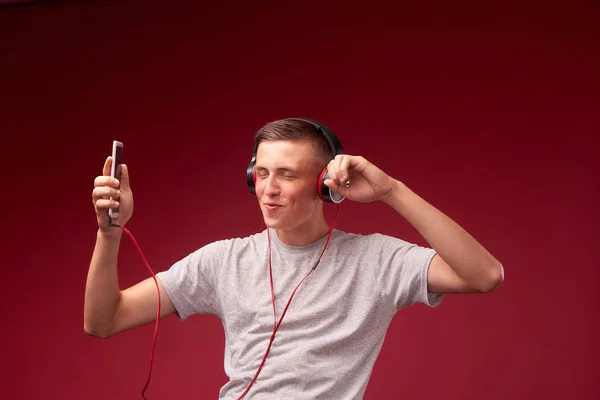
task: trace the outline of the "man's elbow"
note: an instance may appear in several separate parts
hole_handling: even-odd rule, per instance
[[[97,325],[98,324],[93,324],[86,320],[85,322],[84,320],[84,331],[87,335],[98,338],[102,339],[106,339],[114,334],[110,330]]]
[[[504,270],[502,264],[498,263],[489,268],[488,274],[485,280],[480,284],[479,291],[483,293],[488,293],[493,291],[497,289],[502,283],[504,279]]]

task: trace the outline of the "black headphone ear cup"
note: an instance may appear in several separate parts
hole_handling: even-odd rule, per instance
[[[255,156],[253,156],[253,157],[247,168],[247,184],[249,189],[252,194],[256,194],[255,185],[256,180],[255,163]]]

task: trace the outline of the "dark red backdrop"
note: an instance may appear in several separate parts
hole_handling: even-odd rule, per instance
[[[447,296],[440,308],[411,307],[399,313],[392,324],[366,393],[366,399],[595,399],[600,397],[598,300],[597,229],[599,222],[598,118],[600,82],[599,9],[590,2],[518,6],[445,5],[427,2],[401,6],[388,2],[259,2],[204,6],[195,1],[161,2],[77,2],[21,5],[0,9],[0,131],[2,135],[2,331],[2,395],[6,399],[137,399],[147,374],[152,327],[148,325],[102,342],[83,333],[83,293],[96,230],[91,195],[93,178],[99,173],[113,139],[123,140],[137,206],[130,226],[155,270],[162,270],[200,246],[217,239],[250,234],[263,228],[260,212],[243,179],[255,130],[268,120],[303,114],[325,121],[339,134],[348,152],[365,156],[455,219],[480,240],[505,265],[506,279],[498,291],[488,295]],[[173,317],[161,322],[150,399],[215,398],[225,379],[222,366],[223,336],[219,320],[199,315],[181,324]],[[423,240],[407,223],[382,204],[343,203],[338,227],[362,233],[380,231],[423,244]],[[149,276],[127,238],[121,246],[120,279],[124,287]]]

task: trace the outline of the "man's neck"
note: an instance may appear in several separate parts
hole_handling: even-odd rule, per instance
[[[279,240],[283,243],[290,246],[307,246],[321,239],[326,236],[330,228],[323,219],[318,225],[310,229],[303,228],[301,229],[291,229],[285,230],[281,229],[276,231]]]

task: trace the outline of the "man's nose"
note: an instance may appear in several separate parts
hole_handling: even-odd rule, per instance
[[[272,196],[280,194],[280,190],[276,177],[272,175],[270,175],[267,179],[265,185],[265,192],[268,196]]]

